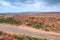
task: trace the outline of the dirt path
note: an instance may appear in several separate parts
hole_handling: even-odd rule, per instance
[[[59,33],[49,32],[44,31],[36,29],[30,27],[24,26],[26,25],[17,26],[13,26],[5,24],[0,24],[0,28],[5,30],[9,32],[15,33],[19,33],[29,35],[39,37],[47,38],[51,40],[60,40],[60,34]]]

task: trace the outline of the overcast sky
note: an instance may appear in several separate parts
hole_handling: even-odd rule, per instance
[[[0,0],[0,13],[2,13],[9,12],[7,13],[14,12],[58,12],[56,11],[60,12],[60,0]]]

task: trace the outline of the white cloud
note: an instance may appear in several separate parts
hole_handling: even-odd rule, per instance
[[[24,5],[24,3],[20,3],[22,6],[31,8],[31,7],[39,9],[45,7],[45,3],[38,1],[33,1],[35,3],[29,4],[25,3]],[[32,1],[27,1],[27,2],[31,2]]]
[[[22,11],[23,12],[24,11],[25,12],[25,11],[34,11],[36,12],[39,11],[39,12],[42,12],[43,11],[45,12],[45,11],[56,11],[56,10],[59,10],[57,8],[58,5],[55,5],[55,6],[46,6],[46,3],[42,2],[42,1],[34,0],[34,1],[27,1],[27,3],[21,3],[21,2],[13,2],[13,3],[11,3],[9,1],[0,1],[0,5],[4,5],[4,6],[7,6],[9,10],[10,9],[10,11],[13,9],[15,12],[17,11],[21,12]],[[33,2],[32,4],[31,2]],[[15,11],[15,10],[17,10]],[[30,3],[31,3],[31,4]],[[12,4],[13,4],[13,5]],[[2,7],[1,8],[2,8]]]
[[[45,4],[44,3],[37,0],[31,1],[32,0],[28,1],[26,2],[28,3],[26,3],[14,2],[15,5],[19,6],[23,6],[25,8],[32,8],[30,7],[38,9],[43,8]],[[6,1],[0,1],[1,4],[7,6],[15,8],[21,8],[19,7],[13,6],[12,4]],[[27,4],[29,3],[31,3],[29,2],[35,2],[31,4]]]
[[[39,8],[43,6],[42,3],[38,2],[34,4],[32,4],[33,7],[38,8]]]
[[[14,8],[18,8],[12,5],[11,4],[11,3],[4,1],[0,1],[0,5],[6,6]]]
[[[0,5],[2,5],[9,6],[10,4],[9,3],[4,1],[0,1]]]

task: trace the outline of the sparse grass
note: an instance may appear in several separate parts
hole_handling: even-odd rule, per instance
[[[34,22],[32,21],[30,22],[26,25],[31,26],[34,28],[35,28],[39,29],[43,27],[44,23],[43,22],[39,23],[40,22]]]
[[[53,31],[57,29],[53,26],[55,25],[52,25],[46,24],[42,22],[38,23],[40,22],[29,21],[27,25],[34,28],[39,29],[41,29],[45,31],[50,31],[54,30]]]
[[[20,25],[21,23],[21,21],[14,19],[12,17],[9,17],[5,18],[0,18],[0,23],[7,23],[16,25]]]
[[[15,38],[16,40],[49,40],[45,38],[45,39],[42,38],[34,38],[34,37],[26,36],[26,35],[15,35],[15,34],[14,35],[11,35],[7,33],[4,33],[4,32],[0,31],[0,35],[3,35],[3,36],[9,36],[7,37],[8,40],[8,37],[12,37]],[[6,35],[4,35],[4,34],[6,34]],[[4,34],[3,34],[4,33]],[[7,35],[8,34],[8,35]],[[3,38],[4,38],[4,37]]]
[[[17,36],[16,39],[19,40],[46,40],[48,39],[37,38],[25,36]]]
[[[2,33],[4,32],[0,31],[0,35],[4,34]]]
[[[0,35],[3,35],[7,33],[4,32],[0,31]]]

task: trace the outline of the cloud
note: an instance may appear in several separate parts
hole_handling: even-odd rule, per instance
[[[45,2],[47,6],[53,6],[58,4],[59,2],[60,4],[60,0],[41,0]]]
[[[47,3],[55,4],[60,3],[60,0],[42,0],[45,1]]]
[[[0,1],[0,4],[3,5],[9,6],[11,4],[6,3],[8,2]]]
[[[8,2],[0,1],[0,5],[6,5],[6,6],[10,4],[6,3]]]
[[[0,0],[0,5],[3,5],[4,7],[0,6],[2,8],[4,8],[3,12],[5,10],[5,5],[7,10],[8,8],[10,12],[22,12],[29,11],[33,12],[31,11],[36,12],[40,12],[53,11],[60,11],[59,8],[60,10],[60,1],[58,0],[4,0],[2,1]]]
[[[41,2],[42,1],[49,5],[53,5],[52,4],[54,5],[58,3],[60,3],[60,0],[4,0],[7,1],[12,2],[12,3],[16,2],[25,3],[29,4],[34,3],[37,1]]]
[[[0,5],[9,6],[7,7],[17,8],[15,6],[11,5],[12,4],[6,1],[0,1]]]
[[[10,4],[14,6],[21,7],[21,6],[25,8],[25,6],[28,7],[40,8],[43,7],[41,8],[45,7],[50,6],[48,7],[54,6],[58,6],[56,5],[60,4],[60,0],[4,0],[10,2]]]

